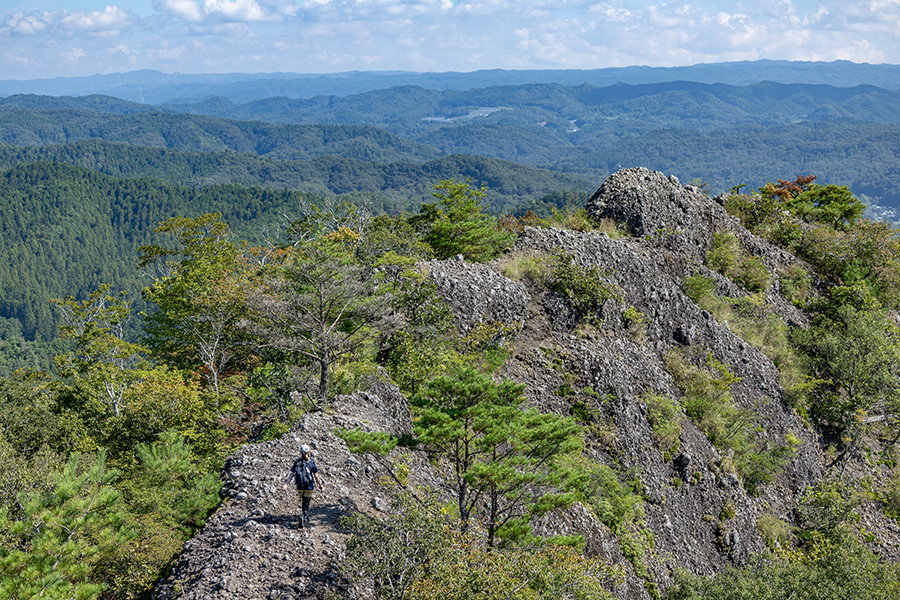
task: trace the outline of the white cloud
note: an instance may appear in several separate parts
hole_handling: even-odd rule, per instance
[[[262,21],[273,18],[265,13],[255,0],[204,0],[204,9],[209,15],[218,16],[231,21],[245,22]]]
[[[105,53],[110,56],[115,57],[117,56],[134,57],[138,56],[139,53],[132,48],[127,44],[119,44],[119,45],[108,48]]]
[[[94,32],[117,32],[131,24],[128,12],[116,6],[106,6],[104,11],[68,13],[59,20],[60,26],[67,29]]]
[[[198,22],[203,21],[204,15],[201,4],[195,0],[154,0],[154,7],[162,12],[169,13],[181,18],[190,22]]]
[[[154,6],[160,11],[182,19],[191,23],[202,23],[208,21],[243,22],[260,22],[277,20],[281,18],[281,14],[296,14],[297,10],[295,5],[291,2],[277,4],[271,12],[263,9],[256,0],[201,0],[154,0]]]
[[[649,6],[646,11],[646,17],[651,26],[666,29],[695,27],[694,15],[700,10],[690,5],[677,5],[671,6],[667,4],[662,4],[657,6]]]
[[[4,27],[10,34],[28,36],[41,34],[47,27],[47,23],[39,16],[32,14],[28,14],[21,11],[7,13],[4,17],[3,22]]]
[[[156,13],[142,18],[123,8],[135,0],[105,0],[114,3],[102,9],[104,0],[79,0],[82,12],[12,11],[0,16],[0,44],[17,48],[13,55],[28,56],[32,65],[59,65],[54,75],[67,70],[55,46],[80,49],[87,56],[66,55],[85,69],[127,70],[136,67],[176,71],[238,71],[247,69],[316,72],[353,69],[464,70],[498,68],[594,68],[640,64],[659,66],[754,59],[835,60],[900,63],[900,0],[692,0],[687,4],[658,0],[350,0],[151,0]],[[17,68],[23,61],[2,58],[4,67]]]
[[[70,64],[76,64],[80,62],[87,54],[82,48],[77,47],[73,47],[68,51],[59,55],[63,63]]]
[[[619,7],[615,7],[608,4],[601,4],[590,7],[589,12],[598,14],[601,18],[605,17],[605,19],[616,22],[624,22],[632,17],[632,13],[627,9]]]

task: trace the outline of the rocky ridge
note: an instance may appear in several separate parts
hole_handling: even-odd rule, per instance
[[[611,218],[625,225],[632,236],[613,240],[604,234],[526,228],[510,254],[483,266],[456,260],[429,262],[426,268],[455,311],[457,327],[463,332],[480,322],[520,326],[511,355],[499,374],[527,384],[528,403],[545,411],[570,414],[574,401],[590,403],[603,415],[609,437],[589,440],[592,459],[640,478],[645,500],[645,522],[656,543],[645,559],[649,579],[664,590],[677,567],[708,575],[729,565],[740,564],[765,547],[755,522],[765,512],[790,520],[793,507],[806,488],[823,476],[824,462],[817,436],[785,403],[777,369],[770,359],[693,303],[681,290],[684,277],[698,272],[717,279],[720,292],[736,298],[745,292],[702,265],[714,232],[730,231],[777,276],[766,297],[768,305],[790,323],[803,326],[805,316],[778,294],[777,272],[798,259],[747,232],[718,203],[672,177],[642,169],[628,169],[612,175],[589,201],[587,209],[596,219]],[[350,453],[333,429],[357,427],[401,433],[412,430],[406,401],[394,386],[379,383],[372,390],[338,398],[327,411],[309,414],[281,440],[247,446],[228,460],[223,471],[225,502],[197,537],[188,542],[170,577],[157,590],[154,598],[284,598],[367,597],[366,590],[348,590],[338,572],[345,538],[337,519],[348,510],[388,510],[380,465]],[[756,410],[763,423],[762,438],[778,443],[790,432],[802,442],[782,474],[756,497],[748,495],[737,476],[721,468],[723,458],[699,429],[685,419],[678,454],[667,458],[655,446],[644,397],[650,391],[676,398],[680,393],[664,364],[666,353],[685,346],[707,350],[741,379],[732,390],[737,404]],[[582,266],[599,266],[622,294],[600,309],[600,327],[577,327],[567,302],[535,284],[512,281],[502,275],[507,264],[518,256],[545,256],[562,250]],[[619,598],[650,598],[644,582],[620,552],[615,536],[587,508],[577,505],[562,513],[545,516],[535,527],[544,534],[584,534],[586,552],[626,566],[628,579],[617,591]],[[313,499],[313,532],[306,536],[295,528],[296,498],[280,486],[301,443],[312,444],[327,487]],[[877,513],[866,516],[866,527],[878,533],[877,550],[896,559],[900,530]],[[441,488],[441,478],[423,456],[412,452],[413,482]],[[621,315],[627,306],[643,313],[647,326],[640,337],[629,330]],[[574,392],[559,393],[564,383]]]
[[[154,598],[192,600],[226,598],[285,600],[346,596],[348,591],[338,571],[347,535],[339,525],[339,517],[349,511],[366,511],[376,514],[390,509],[383,480],[386,474],[377,463],[350,453],[334,429],[361,429],[398,433],[411,431],[411,420],[406,402],[396,386],[378,382],[370,391],[337,397],[327,412],[308,413],[288,434],[275,441],[247,445],[227,460],[222,471],[224,502],[198,535],[188,541],[170,576],[154,591]],[[298,527],[299,504],[294,488],[281,489],[302,444],[310,444],[325,488],[315,492],[310,511],[311,528],[307,531]],[[442,483],[425,460],[413,456],[411,483],[441,488]]]

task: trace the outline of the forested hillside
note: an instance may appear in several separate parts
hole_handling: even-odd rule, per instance
[[[410,192],[399,171],[410,171],[408,163],[426,163],[442,156],[464,154],[500,159],[584,176],[592,185],[619,167],[644,166],[673,173],[685,180],[703,180],[715,193],[743,184],[755,189],[787,173],[815,173],[831,181],[839,181],[881,206],[896,207],[900,201],[896,188],[900,109],[899,93],[871,86],[844,88],[823,85],[760,83],[744,86],[673,82],[608,86],[541,84],[441,91],[409,86],[378,90],[347,97],[271,98],[240,104],[220,97],[158,109],[99,96],[80,98],[10,97],[0,112],[0,141],[16,145],[64,144],[92,138],[195,152],[236,151],[279,161],[314,161],[306,164],[269,166],[262,175],[244,172],[252,167],[226,167],[184,183],[228,182],[261,183],[319,192],[380,191],[395,199]],[[380,168],[345,161],[392,164],[383,175],[335,176],[322,171],[372,171]],[[505,193],[498,182],[467,172],[475,181],[486,181],[496,193]],[[569,180],[556,187],[585,189],[585,183]],[[231,157],[224,162],[247,162],[251,159]],[[445,170],[440,177],[458,175]],[[296,182],[305,177],[305,188]]]
[[[294,125],[277,126],[260,122],[247,122],[201,116],[192,116],[155,111],[126,114],[107,114],[72,108],[26,109],[17,107],[0,109],[0,142],[22,146],[38,146],[50,144],[62,144],[89,139],[98,139],[135,145],[195,151],[221,151],[228,150],[279,159],[301,160],[324,155],[338,155],[359,160],[382,162],[405,160],[423,161],[441,156],[441,152],[400,138],[381,129],[360,126]]]
[[[0,144],[0,168],[40,161],[49,161],[76,165],[121,178],[151,177],[191,186],[231,183],[321,194],[361,194],[374,209],[389,213],[416,210],[423,200],[430,198],[431,187],[436,181],[455,178],[489,186],[488,201],[495,212],[510,212],[523,202],[531,201],[559,190],[586,190],[593,182],[586,177],[495,159],[470,155],[455,155],[422,162],[371,162],[325,154],[307,161],[279,160],[234,152],[193,152],[120,144],[92,140],[68,144],[31,147],[23,147]]]
[[[567,594],[582,600],[676,600],[895,599],[900,585],[896,521],[900,499],[896,428],[900,407],[900,341],[894,321],[900,301],[900,241],[890,226],[861,219],[863,205],[845,187],[804,177],[714,199],[659,172],[632,168],[612,175],[584,206],[548,217],[498,218],[486,213],[485,190],[457,181],[441,181],[417,214],[375,215],[347,203],[314,210],[294,222],[281,243],[253,251],[215,214],[162,219],[151,242],[136,253],[151,276],[142,292],[150,306],[138,344],[124,335],[134,307],[104,283],[82,299],[61,299],[63,347],[57,373],[28,372],[0,379],[0,588],[3,598],[204,600],[213,597],[387,598],[394,600],[453,598],[554,600]],[[186,203],[213,210],[223,195],[244,204],[232,217],[247,222],[296,194],[264,196],[234,185],[193,190],[151,180],[120,180],[74,166],[36,163],[7,170],[4,179],[39,200],[55,198],[55,236],[45,245],[19,244],[36,254],[96,230],[101,241],[146,220],[154,193],[170,197],[169,212]],[[315,448],[322,478],[309,521],[298,521],[297,495],[282,483],[301,443]],[[82,190],[90,190],[119,217],[110,224],[97,217]],[[2,197],[28,209],[30,196],[4,188]],[[10,229],[35,227],[22,216]]]
[[[298,216],[302,204],[310,198],[300,193],[230,185],[192,188],[150,179],[117,179],[82,168],[63,164],[34,163],[7,170],[0,175],[0,285],[0,317],[17,322],[25,339],[54,340],[57,335],[58,315],[50,304],[50,298],[83,297],[105,283],[110,283],[140,304],[140,290],[148,284],[138,267],[138,247],[152,243],[157,239],[152,232],[158,223],[172,216],[191,217],[213,212],[223,213],[248,242],[260,244],[265,230],[278,222],[283,214]]]

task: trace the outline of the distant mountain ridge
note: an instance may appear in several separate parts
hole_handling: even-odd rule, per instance
[[[702,178],[714,193],[742,184],[758,189],[768,181],[815,173],[821,180],[848,186],[883,206],[900,206],[900,191],[896,184],[900,162],[900,92],[867,85],[851,87],[767,82],[743,86],[678,82],[608,86],[544,84],[493,87],[463,91],[404,86],[349,96],[322,96],[307,100],[277,97],[240,104],[220,96],[192,104],[155,107],[95,94],[79,98],[21,95],[0,99],[0,141],[18,146],[66,145],[91,139],[192,152],[238,152],[247,156],[217,156],[213,166],[208,158],[192,157],[186,162],[205,165],[202,170],[177,166],[179,174],[151,167],[137,174],[127,162],[120,176],[157,176],[192,185],[231,182],[328,193],[356,191],[385,192],[394,200],[422,198],[422,190],[406,181],[414,173],[463,175],[454,169],[431,169],[449,157],[478,156],[509,163],[466,171],[476,184],[508,186],[505,177],[481,178],[488,171],[512,173],[513,163],[564,173],[529,172],[525,186],[522,201],[531,200],[553,180],[567,189],[582,189],[623,167],[642,166],[674,174],[685,181]],[[495,208],[511,206],[508,188],[491,202]],[[81,159],[63,158],[87,166]]]
[[[344,96],[401,85],[412,85],[439,90],[447,89],[464,90],[487,86],[556,83],[567,85],[591,84],[597,86],[607,86],[619,83],[640,84],[678,80],[744,85],[765,81],[788,83],[826,84],[843,87],[872,85],[892,90],[900,89],[900,65],[856,63],[846,61],[812,62],[760,60],[672,67],[629,66],[579,70],[483,70],[471,72],[424,73],[406,72],[352,72],[325,74],[270,73],[170,74],[149,70],[68,78],[0,81],[0,96],[31,93],[35,94],[80,96],[94,94],[102,94],[142,103],[193,102],[215,96],[222,96],[238,103],[276,96],[295,98],[309,98],[319,95]]]

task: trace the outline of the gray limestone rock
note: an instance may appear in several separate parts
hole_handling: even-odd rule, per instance
[[[424,267],[452,308],[458,330],[465,334],[480,322],[521,326],[508,361],[497,374],[526,384],[527,405],[569,416],[577,400],[603,419],[587,450],[591,459],[640,480],[644,502],[644,525],[655,541],[655,549],[644,558],[649,578],[664,591],[675,568],[711,575],[729,565],[740,565],[765,547],[755,525],[762,511],[788,516],[801,493],[822,476],[822,457],[814,434],[786,404],[777,369],[770,359],[696,305],[682,292],[684,278],[699,272],[716,280],[720,293],[739,298],[744,292],[730,281],[702,266],[714,232],[732,231],[746,251],[761,258],[775,276],[764,302],[789,323],[802,327],[806,317],[778,293],[778,270],[800,261],[745,231],[717,202],[673,178],[644,169],[629,169],[613,174],[592,197],[586,208],[594,219],[611,218],[624,225],[633,236],[615,240],[597,233],[525,228],[512,251],[536,256],[563,251],[582,267],[600,267],[607,282],[621,290],[621,297],[604,303],[596,326],[578,327],[567,301],[534,283],[512,281],[499,273],[504,257],[484,266],[459,259],[425,262]],[[227,460],[222,470],[224,503],[176,561],[171,574],[155,591],[156,600],[223,598],[306,598],[351,597],[339,569],[346,535],[338,519],[349,511],[391,511],[381,480],[384,468],[367,457],[351,455],[334,430],[359,428],[400,434],[412,432],[412,419],[407,402],[394,385],[379,383],[370,390],[336,398],[327,411],[309,413],[282,439],[245,446]],[[684,348],[710,353],[742,380],[732,388],[737,404],[758,411],[762,428],[759,440],[780,443],[789,432],[802,441],[798,451],[774,484],[763,486],[759,497],[748,496],[737,476],[722,469],[724,458],[685,416],[677,457],[664,456],[656,446],[644,395],[650,392],[676,398],[681,394],[666,369],[666,354]],[[544,516],[534,526],[545,535],[584,535],[587,553],[624,566],[627,580],[614,591],[619,598],[643,600],[649,597],[643,581],[622,554],[615,536],[586,506],[576,505]],[[298,500],[294,491],[280,488],[302,443],[312,445],[325,487],[313,496],[310,530],[298,529]],[[410,450],[410,482],[448,493],[441,474],[422,452]],[[639,336],[630,331],[620,314],[629,306],[644,315],[644,329]],[[719,518],[726,504],[735,516],[722,523]]]

